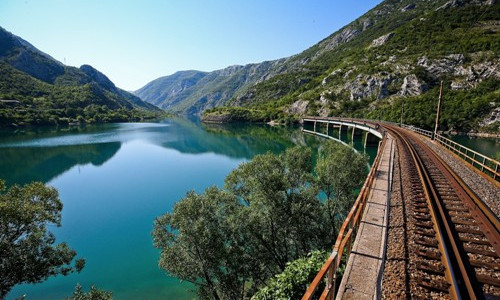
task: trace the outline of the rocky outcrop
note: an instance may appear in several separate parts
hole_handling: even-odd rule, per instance
[[[451,76],[455,77],[452,82],[451,87],[455,90],[466,89],[475,87],[480,81],[490,78],[500,79],[500,65],[499,60],[492,60],[484,62],[467,62],[463,54],[452,54],[440,59],[431,60],[424,56],[418,60],[417,65],[423,67],[432,77],[437,78],[444,76]]]
[[[410,4],[406,6],[401,9],[402,12],[404,12],[415,9],[416,8],[416,4]]]
[[[357,29],[351,28],[348,27],[343,30],[328,41],[328,42],[325,46],[325,51],[331,50],[335,48],[341,44],[348,42],[361,33],[361,31]]]
[[[301,100],[297,100],[299,101],[294,102],[291,106],[286,109],[286,112],[290,114],[301,115],[305,115],[307,111],[308,107],[309,101]]]
[[[429,59],[425,56],[418,60],[417,65],[422,67],[428,72],[435,77],[439,77],[445,74],[452,74],[457,66],[464,64],[465,58],[463,54],[453,54],[445,57],[441,59],[435,59],[433,60]]]
[[[373,26],[373,21],[369,18],[365,19],[363,21],[363,31]]]
[[[495,123],[497,123],[497,124],[500,130],[500,107],[497,107],[491,112],[489,116],[488,116],[482,121],[478,124],[482,127],[491,125]]]
[[[391,32],[378,38],[373,40],[370,47],[376,47],[380,46],[384,44],[395,35],[393,34],[395,33]]]
[[[322,85],[325,85],[329,83],[335,77],[340,74],[341,74],[342,70],[343,69],[336,69],[322,80]]]
[[[400,90],[399,95],[404,96],[412,96],[419,95],[426,91],[428,88],[427,84],[418,79],[416,75],[412,74],[407,76],[403,79],[403,83]]]
[[[374,24],[370,21],[366,24],[370,26],[365,27],[364,24],[361,30],[353,27],[347,27],[335,34],[331,36],[319,43],[320,46],[320,50],[316,52],[312,58],[314,60],[321,56],[324,53],[332,50],[336,48],[340,45],[349,42],[357,36],[364,30],[365,30]]]
[[[437,8],[436,11],[442,10],[445,9],[460,7],[468,4],[477,5],[494,5],[496,2],[496,0],[452,0],[447,2],[443,5]]]
[[[350,94],[350,100],[358,100],[369,97],[374,97],[378,99],[386,98],[389,94],[387,88],[391,81],[391,76],[381,77],[377,76],[365,75],[359,74],[354,80],[349,82],[344,86],[344,90]]]

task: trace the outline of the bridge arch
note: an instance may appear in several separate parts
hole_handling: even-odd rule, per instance
[[[354,140],[354,136],[361,133],[364,147],[379,144],[385,135],[385,130],[377,124],[371,123],[367,121],[342,118],[332,118],[310,117],[303,117],[302,122],[303,126],[301,131],[324,137],[335,139],[329,133],[330,128],[339,128],[339,141],[344,128],[349,134],[349,130],[351,130],[351,140]],[[320,128],[322,125],[327,127],[325,133],[320,132]],[[306,129],[307,125],[312,126],[313,130]]]

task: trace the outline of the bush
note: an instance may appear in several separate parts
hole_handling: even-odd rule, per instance
[[[254,300],[266,300],[289,299],[300,299],[309,285],[313,280],[319,270],[325,262],[328,257],[328,253],[325,251],[321,251],[317,250],[310,253],[307,257],[298,259],[289,263],[283,272],[274,276],[273,278],[269,280],[268,284],[260,289],[251,299]]]

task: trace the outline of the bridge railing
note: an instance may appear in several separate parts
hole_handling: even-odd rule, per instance
[[[466,147],[443,136],[439,134],[435,134],[431,131],[426,130],[410,125],[402,124],[401,127],[402,127],[420,134],[434,140],[447,149],[486,175],[493,178],[496,181],[500,181],[500,163],[492,158]]]
[[[434,135],[434,133],[430,131],[424,130],[414,126],[403,124],[402,123],[401,127],[416,132],[429,138],[434,140],[447,149],[480,171],[484,174],[492,178],[496,181],[500,181],[500,162],[451,140],[441,135],[437,134]]]
[[[370,171],[356,200],[342,226],[340,230],[331,254],[314,279],[301,299],[304,300],[317,299],[318,290],[326,277],[326,284],[325,288],[319,297],[320,300],[330,300],[334,298],[337,287],[337,271],[342,263],[342,258],[345,253],[348,258],[352,248],[353,240],[361,222],[362,216],[375,176],[376,171],[380,163],[381,158],[386,141],[386,138],[384,138],[378,152]],[[346,258],[345,264],[348,263]]]
[[[401,127],[418,133],[427,137],[431,139],[432,139],[433,135],[433,132],[431,131],[424,130],[417,127],[411,125],[401,124]]]
[[[473,166],[478,169],[485,174],[491,176],[495,181],[500,181],[500,162],[497,161],[482,154],[464,146],[445,137],[437,134],[434,139],[440,144]]]

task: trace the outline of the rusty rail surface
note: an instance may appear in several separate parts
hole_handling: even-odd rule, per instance
[[[450,167],[424,143],[418,139],[411,139],[398,128],[393,126],[385,126],[389,130],[399,136],[411,152],[419,173],[420,179],[424,188],[430,212],[440,245],[445,272],[450,286],[448,291],[452,299],[480,299],[487,298],[493,295],[486,295],[479,285],[500,286],[500,281],[495,276],[491,277],[484,275],[484,268],[491,268],[491,259],[495,260],[494,265],[498,262],[500,251],[500,223],[497,216],[485,205]],[[466,224],[471,225],[471,229],[479,226],[480,230],[474,233],[482,236],[472,239],[462,236],[458,233],[470,230],[462,227]],[[483,255],[481,259],[471,260],[469,254],[476,255]],[[462,213],[461,219],[457,218],[457,211]],[[485,250],[486,245],[494,250]],[[481,273],[476,273],[476,268],[481,269]],[[428,282],[428,286],[432,286],[433,282]],[[427,160],[425,165],[423,156]],[[492,268],[497,270],[498,266]],[[415,145],[419,147],[419,152]]]
[[[451,253],[447,247],[451,243],[444,239],[451,235],[451,230],[449,224],[441,222],[441,219],[445,219],[445,218],[442,206],[438,200],[437,192],[434,189],[432,181],[426,171],[423,161],[408,139],[400,132],[393,128],[392,131],[405,144],[411,155],[412,159],[415,163],[418,174],[420,178],[429,210],[429,215],[432,220],[433,227],[438,241],[438,247],[441,254],[441,261],[445,268],[445,277],[450,286],[448,291],[452,299],[458,299],[461,294],[459,288],[453,267]],[[466,276],[466,285],[468,289],[471,288],[470,280]],[[463,262],[459,264],[463,266]]]
[[[301,300],[312,300],[325,277],[327,276],[326,285],[319,299],[331,300],[335,294],[337,285],[337,278],[336,274],[341,263],[344,252],[349,256],[353,243],[353,239],[359,227],[364,209],[366,205],[371,189],[377,168],[378,168],[386,141],[385,136],[380,146],[376,157],[368,175],[356,200],[342,226],[337,237],[332,253],[320,270],[303,296]]]

